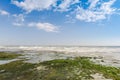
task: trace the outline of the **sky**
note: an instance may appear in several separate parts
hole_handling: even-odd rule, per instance
[[[101,46],[99,45],[106,46],[110,46],[114,45],[116,46],[120,46],[120,0],[0,0],[0,45],[74,45],[85,46],[90,45]]]

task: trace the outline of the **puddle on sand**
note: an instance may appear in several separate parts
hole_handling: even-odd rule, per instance
[[[46,52],[42,51],[44,52],[34,52],[22,53],[25,55],[20,57],[28,60],[24,61],[26,62],[33,63],[37,63],[41,62],[46,61],[57,59],[65,59],[73,56],[71,55],[70,55],[62,53],[48,52],[44,51]]]
[[[6,64],[14,61],[18,60],[20,59],[13,59],[11,60],[0,60],[0,65]]]

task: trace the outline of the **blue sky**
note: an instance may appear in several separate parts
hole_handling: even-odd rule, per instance
[[[0,45],[80,45],[84,46],[89,45],[116,45],[120,45],[120,0],[0,0]]]

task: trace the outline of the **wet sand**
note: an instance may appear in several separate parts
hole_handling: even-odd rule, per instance
[[[38,46],[36,47],[34,46],[30,47],[32,46],[27,47],[23,46],[18,46],[20,47],[0,47],[0,51],[5,51],[16,52],[17,54],[19,53],[25,55],[21,57],[18,58],[23,59],[27,59],[26,62],[34,63],[38,63],[40,62],[52,60],[57,59],[63,59],[75,57],[92,57],[92,61],[99,64],[111,66],[120,67],[120,47],[42,47]],[[0,61],[0,64],[11,62],[13,60],[9,60],[7,61]]]

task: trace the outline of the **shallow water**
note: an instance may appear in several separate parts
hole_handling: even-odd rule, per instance
[[[22,58],[29,59],[25,62],[38,63],[44,61],[46,61],[56,59],[63,59],[71,57],[85,56],[88,57],[103,57],[101,58],[105,61],[103,62],[102,63],[98,61],[100,64],[104,64],[116,66],[116,65],[119,66],[120,66],[120,47],[113,46],[113,47],[87,47],[88,46],[84,47],[57,47],[59,46],[55,47],[41,46],[0,46],[0,51],[9,51],[20,53],[25,55],[20,58]]]
[[[5,64],[18,60],[19,59],[14,59],[10,60],[0,60],[0,65]]]

